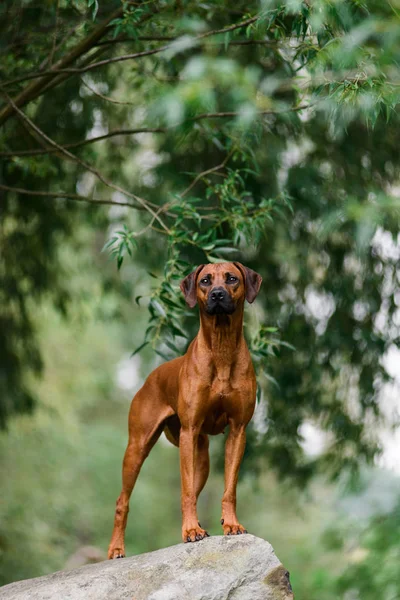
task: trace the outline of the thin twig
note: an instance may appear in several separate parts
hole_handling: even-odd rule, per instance
[[[157,216],[162,212],[167,212],[168,208],[172,205],[172,202],[168,203],[167,203],[159,208],[156,212],[156,213],[152,218],[148,225],[138,232],[134,234],[134,237],[138,237],[146,232],[150,229],[154,229],[159,232],[161,233],[165,233],[165,231],[157,229],[156,230],[153,226]]]
[[[215,35],[219,34],[223,34],[251,24],[258,20],[261,16],[258,14],[246,20],[233,25],[216,30],[213,30],[197,36],[197,39],[203,39]]]
[[[169,46],[162,46],[162,47],[151,50],[144,51],[132,54],[123,55],[118,57],[114,57],[93,63],[83,67],[71,68],[56,68],[46,71],[33,73],[8,81],[3,84],[7,86],[29,80],[41,78],[61,74],[81,74],[109,64],[131,60],[156,54],[169,48]]]
[[[110,131],[106,134],[77,142],[66,144],[62,147],[68,149],[77,148],[89,144],[95,143],[99,141],[121,135],[132,135],[142,133],[165,133],[178,127],[186,123],[215,118],[226,118],[238,116],[242,113],[232,111],[230,112],[204,113],[190,118],[171,126],[166,127],[152,128],[123,129]],[[57,149],[38,149],[4,152],[0,152],[0,157],[7,158],[11,158],[15,156],[29,156],[56,153]],[[315,104],[306,104],[290,108],[281,110],[271,110],[257,111],[256,115],[277,115],[284,114],[288,112],[298,112],[312,107]]]
[[[53,35],[53,41],[51,51],[49,55],[49,62],[50,66],[52,64],[55,51],[56,47],[57,37],[59,22],[59,0],[56,0],[56,18],[55,27]]]
[[[137,102],[136,104],[132,102],[122,101],[118,101],[114,99],[104,95],[100,93],[95,90],[85,82],[85,81],[82,76],[81,81],[86,88],[88,89],[96,96],[111,103],[119,105],[132,106],[137,105]]]
[[[235,111],[228,111],[226,112],[206,113],[193,117],[190,121],[195,121],[212,118],[226,118],[238,116],[242,113]],[[283,114],[289,112],[297,112],[305,109],[310,108],[311,104],[303,105],[281,110],[264,110],[255,112],[258,115],[270,115]]]
[[[78,24],[73,27],[69,29],[65,36],[63,37],[55,48],[53,53],[57,53],[58,51],[67,40],[71,39],[72,35],[75,33],[79,26],[79,24]],[[50,56],[48,56],[40,63],[39,68],[39,70],[43,70],[49,63]]]
[[[60,74],[55,76],[55,77],[50,79],[47,83],[45,82],[38,96],[45,94],[53,88],[58,86],[68,79],[71,75],[63,73],[65,74]],[[81,65],[82,66],[89,64],[100,56],[104,53],[104,48],[97,48],[97,50],[87,56],[82,60]]]
[[[104,200],[76,194],[68,193],[61,191],[51,192],[32,190],[9,186],[0,183],[0,189],[25,195],[39,196],[42,197],[63,198],[71,200],[85,202],[102,205],[109,205],[124,206],[136,209],[137,210],[145,210],[145,208],[132,203],[123,201],[121,202],[108,199]]]
[[[129,37],[123,37],[101,41],[94,45],[96,46],[115,45],[115,44],[122,43],[144,41],[152,41],[156,42],[165,41],[174,41],[178,39],[178,37],[159,36],[139,36],[135,38]],[[275,46],[279,44],[278,40],[234,40],[228,42],[228,46],[256,45],[271,46]],[[210,42],[206,45],[212,46],[217,45],[225,45],[224,41],[219,42]]]
[[[117,37],[113,39],[107,40],[102,41],[95,44],[95,46],[108,45],[112,45],[117,43],[121,43],[133,41],[137,42],[138,41],[153,41],[157,42],[166,41],[174,41],[177,37],[167,36],[139,36],[134,38],[126,37]]]
[[[182,198],[187,195],[200,179],[207,175],[220,170],[224,168],[232,155],[235,149],[233,148],[227,155],[221,164],[214,167],[208,169],[198,174],[192,182],[180,195],[181,199]]]
[[[126,129],[114,130],[102,135],[77,142],[66,144],[62,147],[66,149],[72,149],[113,137],[123,135],[133,135],[143,133],[163,133],[167,131],[167,128],[138,128],[134,129]],[[38,149],[4,152],[0,152],[0,157],[7,158],[11,158],[14,156],[30,156],[47,154],[56,153],[58,149],[50,148]]]

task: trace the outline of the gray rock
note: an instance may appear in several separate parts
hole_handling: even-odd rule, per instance
[[[234,537],[211,537],[199,542],[178,545],[142,555],[85,566],[71,571],[61,571],[47,576],[13,583],[0,588],[0,600],[192,600],[293,600],[293,595],[289,581],[289,574],[277,558],[271,545],[261,539],[248,534]]]

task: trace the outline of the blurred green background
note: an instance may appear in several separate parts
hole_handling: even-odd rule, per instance
[[[127,414],[132,396],[155,365],[184,351],[198,325],[197,309],[188,311],[179,292],[178,281],[200,263],[236,259],[263,275],[263,286],[255,304],[246,309],[246,334],[259,378],[258,406],[249,434],[238,490],[238,514],[249,531],[268,540],[289,570],[297,600],[395,600],[400,597],[400,440],[398,427],[400,391],[400,239],[399,116],[400,4],[356,1],[219,2],[22,1],[4,1],[0,8],[0,489],[0,585],[75,565],[80,552],[88,561],[106,557],[127,436]],[[132,497],[126,540],[128,556],[180,542],[180,484],[178,451],[162,437],[145,463]],[[211,534],[220,535],[220,501],[223,491],[223,435],[211,443],[212,471],[199,503],[199,518]]]

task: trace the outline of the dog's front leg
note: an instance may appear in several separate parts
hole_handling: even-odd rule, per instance
[[[196,455],[200,430],[197,428],[191,427],[181,428],[179,443],[180,453],[181,491],[182,525],[182,538],[183,542],[193,542],[201,540],[208,535],[206,531],[199,526],[197,514],[197,503],[195,481]]]
[[[239,523],[236,514],[236,489],[238,480],[239,470],[245,447],[246,439],[245,425],[238,425],[232,422],[230,425],[230,429],[225,448],[225,489],[222,501],[222,514],[221,523],[223,527],[224,535],[233,535],[247,533],[246,529]]]

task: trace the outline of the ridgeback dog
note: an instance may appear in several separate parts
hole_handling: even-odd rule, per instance
[[[190,308],[198,302],[200,310],[200,329],[185,355],[162,364],[151,373],[132,401],[129,416],[129,439],[123,462],[122,479],[122,490],[116,504],[114,527],[108,553],[109,559],[125,557],[124,536],[129,508],[129,500],[143,462],[163,431],[170,442],[180,449],[182,536],[183,542],[196,542],[209,535],[199,524],[196,506],[198,497],[208,478],[209,470],[208,436],[222,433],[229,424],[229,430],[225,450],[225,488],[222,500],[222,525],[224,535],[246,534],[246,529],[239,523],[236,513],[236,492],[239,470],[245,447],[246,435],[245,430],[254,412],[256,397],[256,379],[249,351],[243,335],[243,315],[245,298],[251,304],[257,296],[262,280],[259,274],[237,262],[201,265],[181,282],[180,287]]]

